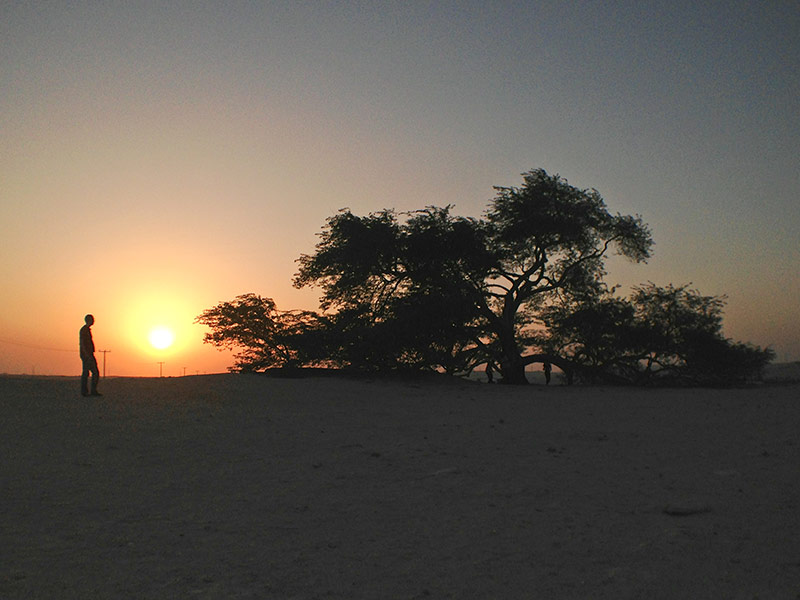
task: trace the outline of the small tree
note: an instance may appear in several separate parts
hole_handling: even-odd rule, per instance
[[[722,322],[725,297],[705,296],[685,285],[660,287],[650,283],[634,289],[631,300],[636,308],[639,327],[650,334],[646,337],[648,366],[655,365],[661,369],[660,375],[674,373],[675,377],[692,383],[721,384],[759,377],[763,369],[774,357],[772,350],[731,341],[722,336]]]
[[[646,353],[646,332],[641,330],[637,321],[634,307],[630,302],[614,296],[614,290],[586,295],[548,306],[542,317],[547,328],[537,337],[537,344],[551,353],[568,360],[572,371],[580,378],[592,382],[599,380],[619,382],[635,378],[641,360]]]
[[[218,347],[242,349],[235,357],[235,365],[229,370],[242,371],[257,371],[272,367],[291,366],[313,362],[321,358],[313,352],[313,344],[302,343],[320,328],[320,317],[313,312],[303,311],[279,311],[271,298],[263,298],[255,294],[244,294],[229,302],[223,302],[199,315],[194,322],[210,327],[211,332],[205,334],[204,341]]]
[[[613,290],[596,296],[590,295],[562,305],[551,307],[547,315],[549,328],[541,343],[570,358],[583,378],[591,380],[601,379],[634,383],[663,382],[701,384],[721,384],[758,378],[762,369],[773,357],[773,351],[727,340],[722,335],[722,312],[725,297],[705,296],[687,286],[660,286],[651,283],[635,288],[630,299],[614,297]]]

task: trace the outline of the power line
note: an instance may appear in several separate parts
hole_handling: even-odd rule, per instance
[[[0,342],[12,345],[24,347],[33,349],[51,351],[63,352],[78,353],[80,350],[69,350],[61,348],[52,348],[40,346],[32,344],[23,343],[4,339],[0,339]]]

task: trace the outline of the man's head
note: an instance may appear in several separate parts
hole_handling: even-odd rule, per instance
[[[88,313],[85,317],[85,320],[86,324],[90,326],[93,325],[94,321],[94,319],[93,315],[89,314]]]

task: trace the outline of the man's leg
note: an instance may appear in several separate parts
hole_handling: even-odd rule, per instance
[[[91,357],[91,363],[89,368],[92,374],[91,385],[91,395],[97,395],[97,389],[99,378],[99,371],[97,362],[95,357]]]
[[[88,388],[88,380],[90,368],[90,361],[87,359],[82,359],[81,389],[81,394],[86,397],[89,393]]]

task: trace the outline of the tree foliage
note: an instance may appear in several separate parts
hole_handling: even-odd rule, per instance
[[[654,383],[722,384],[758,378],[763,368],[773,357],[772,351],[728,340],[722,336],[722,319],[725,297],[705,296],[685,285],[660,287],[649,283],[635,288],[629,299],[616,297],[612,290],[550,307],[545,317],[548,325],[547,333],[540,342],[556,353],[566,357],[579,367],[580,375],[589,380],[602,379],[643,384]]]
[[[418,330],[416,353],[425,352],[426,345],[420,345],[433,335],[448,348],[453,369],[460,361],[465,369],[490,359],[499,364],[505,381],[523,383],[525,364],[536,358],[525,354],[524,335],[537,322],[537,309],[543,307],[559,291],[573,293],[598,289],[604,274],[604,261],[611,250],[638,262],[648,258],[652,242],[649,230],[639,217],[610,214],[597,190],[579,190],[562,178],[538,169],[525,174],[522,188],[496,188],[496,195],[482,220],[453,216],[448,208],[429,207],[409,215],[403,223],[394,211],[386,210],[360,218],[346,209],[328,220],[313,255],[301,255],[299,272],[294,281],[296,286],[317,285],[322,289],[322,308],[338,310],[358,309],[370,327],[393,321],[399,330]],[[435,297],[445,298],[448,308],[444,325],[428,318],[423,305]],[[402,306],[418,308],[403,311]]]
[[[485,331],[484,319],[476,309],[481,298],[472,282],[481,280],[491,256],[484,250],[483,231],[475,220],[452,216],[449,208],[430,207],[409,215],[403,223],[394,211],[387,210],[365,217],[358,217],[346,210],[328,219],[315,255],[304,255],[299,259],[300,269],[294,282],[297,287],[314,284],[323,288],[322,307],[336,312],[330,321],[338,333],[341,344],[331,350],[343,361],[362,368],[443,368],[449,372],[466,371],[474,364],[475,342]]]
[[[321,317],[315,313],[307,311],[279,311],[272,299],[250,293],[238,296],[232,301],[222,302],[198,316],[194,322],[208,326],[212,330],[204,335],[204,342],[223,348],[233,348],[240,351],[235,356],[235,364],[232,370],[241,371],[257,371],[276,366],[295,366],[317,362],[321,359],[306,341],[321,329]]]
[[[275,366],[326,365],[364,369],[436,369],[465,374],[481,363],[497,365],[505,383],[525,383],[525,365],[546,361],[584,379],[643,383],[672,380],[714,383],[756,373],[771,357],[770,351],[726,340],[721,333],[722,298],[703,296],[687,287],[645,285],[635,289],[630,298],[620,298],[604,284],[605,261],[613,252],[634,262],[647,261],[653,244],[649,228],[639,216],[610,214],[599,192],[572,187],[565,179],[538,169],[524,174],[522,187],[499,187],[481,219],[452,215],[452,206],[431,206],[406,214],[387,209],[361,217],[345,209],[327,219],[313,253],[300,255],[294,286],[318,286],[323,313],[278,311],[271,299],[248,294],[205,311],[197,321],[212,328],[205,341],[216,345],[240,348],[236,369],[259,370]]]

